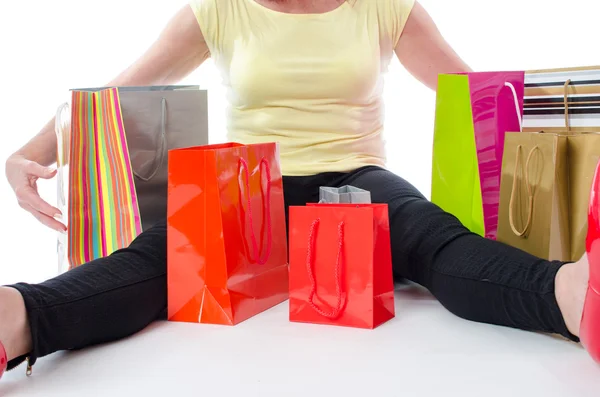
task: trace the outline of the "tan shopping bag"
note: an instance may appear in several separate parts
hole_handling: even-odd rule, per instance
[[[575,135],[568,135],[568,144],[569,182],[569,206],[571,261],[577,261],[584,255],[587,230],[587,225],[588,205],[591,186],[596,167],[600,159],[600,133],[582,133]]]
[[[559,134],[512,132],[506,134],[501,177],[498,235],[497,240],[542,258],[556,260],[568,260],[570,255],[568,191],[567,137]]]
[[[585,253],[585,240],[587,232],[587,213],[589,193],[595,169],[600,157],[600,94],[600,66],[566,68],[526,71],[525,76],[524,121],[523,131],[537,132],[541,130],[567,136],[568,180],[568,201],[570,254],[567,260],[576,261]]]
[[[540,128],[545,131],[567,136],[567,154],[568,172],[567,176],[570,254],[565,260],[576,261],[584,254],[587,229],[587,206],[591,183],[600,154],[600,135],[589,131],[600,130],[600,85],[592,84],[594,75],[600,79],[600,67],[583,67],[581,68],[553,69],[530,72],[526,73],[525,116],[524,114],[525,131]]]

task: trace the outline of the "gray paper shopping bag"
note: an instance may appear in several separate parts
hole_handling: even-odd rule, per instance
[[[118,87],[124,125],[135,181],[143,229],[147,230],[158,221],[166,217],[167,208],[168,150],[206,145],[208,140],[207,92],[196,86],[177,86]],[[107,88],[106,87],[77,89],[72,91],[81,91],[96,92]]]
[[[351,186],[344,186],[339,188],[331,187],[320,187],[320,196],[319,203],[336,204],[341,203],[364,204],[371,204],[371,196],[369,191],[368,191]]]

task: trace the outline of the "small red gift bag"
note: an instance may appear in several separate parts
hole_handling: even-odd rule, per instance
[[[289,241],[290,245],[290,321],[355,327],[372,329],[391,319],[395,316],[388,209],[386,204],[317,204],[304,207],[290,207]]]

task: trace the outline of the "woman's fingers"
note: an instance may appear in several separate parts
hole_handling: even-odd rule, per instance
[[[39,222],[48,227],[59,232],[66,232],[67,229],[66,226],[57,220],[37,210],[30,205],[29,204],[20,202],[21,207],[32,214]]]
[[[59,209],[51,205],[42,199],[38,193],[33,187],[25,185],[26,186],[18,187],[15,191],[16,195],[19,202],[21,206],[25,205],[30,207],[36,211],[46,215],[47,216],[53,218],[61,218],[62,215]]]

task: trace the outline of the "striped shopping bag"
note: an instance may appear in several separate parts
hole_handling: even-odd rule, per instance
[[[585,132],[600,132],[600,65],[578,67],[532,70],[525,72],[525,78],[523,132],[537,132],[541,131],[562,134],[571,134]]]
[[[68,270],[97,258],[103,257],[129,245],[141,231],[141,218],[134,184],[132,168],[124,129],[118,89],[112,88],[94,92],[73,91],[71,95],[71,114],[70,133],[68,138],[59,135],[59,151],[68,154],[59,165],[59,198],[65,201],[68,226],[66,245],[59,253],[62,271]],[[67,183],[64,176],[68,175]]]

